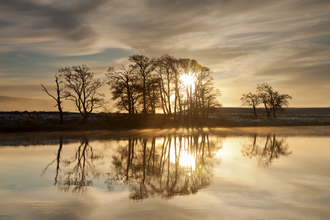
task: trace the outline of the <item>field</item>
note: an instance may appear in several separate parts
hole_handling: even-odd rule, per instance
[[[300,126],[323,125],[330,125],[330,108],[289,108],[282,111],[278,111],[276,115],[276,119],[272,118],[269,119],[265,116],[264,109],[261,108],[257,110],[258,114],[258,118],[256,119],[251,108],[221,108],[216,110],[206,119],[199,117],[194,120],[188,120],[183,117],[180,119],[161,114],[151,115],[137,115],[132,119],[127,119],[127,114],[115,113],[96,113],[92,114],[87,123],[83,123],[79,113],[64,112],[64,124],[59,124],[59,116],[58,112],[0,112],[0,132],[18,132],[41,131],[59,131],[68,130],[72,131],[89,130],[118,130],[129,129],[152,128],[192,127],[238,127],[271,126]]]

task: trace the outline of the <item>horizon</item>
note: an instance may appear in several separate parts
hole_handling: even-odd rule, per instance
[[[4,96],[0,95],[0,112],[12,112],[16,111],[21,112],[26,111],[30,112],[34,111],[39,112],[59,112],[54,106],[54,100],[45,98],[34,98],[18,97],[14,97]],[[73,104],[69,100],[65,100],[63,103],[64,105],[63,112],[78,113]],[[330,106],[321,107],[317,106],[309,106],[311,107],[299,106],[297,107],[288,105],[282,109],[295,109],[293,108],[302,109],[323,109],[330,108]],[[241,109],[239,108],[245,109],[249,109],[253,110],[251,106],[223,106],[215,108],[225,108]],[[23,108],[21,103],[22,99],[26,99],[28,104],[34,103],[35,105],[32,107],[26,107],[27,105],[23,105]],[[117,107],[112,107],[107,105],[109,113],[115,113],[118,111]],[[255,108],[264,110],[264,106],[259,105]],[[20,99],[20,103],[18,104],[12,99]],[[104,111],[104,109],[94,111],[97,113]],[[161,112],[157,112],[157,114],[164,114]],[[13,106],[8,107],[8,103]],[[121,111],[122,114],[128,113]],[[7,105],[2,105],[5,103]]]
[[[224,107],[240,107],[242,94],[255,92],[257,84],[268,83],[277,91],[288,94],[293,97],[289,102],[289,107],[326,108],[330,106],[329,86],[330,80],[330,11],[330,2],[325,0],[313,1],[299,0],[289,1],[253,1],[249,2],[229,1],[192,1],[188,3],[184,1],[124,1],[75,1],[71,2],[59,1],[28,0],[23,2],[15,0],[8,2],[0,2],[0,9],[2,16],[0,20],[1,39],[0,50],[0,96],[47,100],[51,100],[39,85],[44,85],[54,94],[54,75],[60,67],[86,64],[95,74],[95,78],[104,78],[109,66],[127,65],[129,56],[140,54],[158,58],[165,53],[178,58],[196,59],[200,64],[212,70],[216,89],[220,89],[222,95],[219,101]],[[110,100],[109,86],[104,86],[99,90]],[[13,105],[11,111],[16,111]],[[37,107],[42,109],[42,105]]]

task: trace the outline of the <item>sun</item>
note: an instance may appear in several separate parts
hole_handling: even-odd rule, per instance
[[[193,77],[192,77],[188,75],[183,75],[180,77],[181,81],[185,84],[183,85],[190,86],[194,85],[194,81]]]

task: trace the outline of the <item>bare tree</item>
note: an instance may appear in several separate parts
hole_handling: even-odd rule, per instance
[[[130,119],[134,113],[135,109],[135,105],[140,97],[140,83],[137,76],[136,72],[133,67],[126,68],[122,66],[119,71],[116,71],[114,67],[109,67],[106,75],[108,79],[107,85],[108,83],[112,92],[112,100],[118,100],[117,106],[119,109],[123,109],[127,110],[129,114]]]
[[[274,92],[275,92],[271,86],[267,83],[262,83],[264,84],[258,84],[257,86],[257,90],[258,94],[260,97],[264,105],[268,119],[270,116],[274,101]]]
[[[147,90],[146,92],[147,86],[147,81],[154,69],[155,68],[153,64],[154,64],[153,58],[150,58],[146,56],[142,55],[134,55],[129,57],[129,61],[136,63],[131,67],[137,70],[142,78],[143,98],[143,113],[146,114],[147,114]]]
[[[222,94],[221,93],[219,89],[215,89],[215,87],[211,86],[206,90],[205,95],[205,102],[207,103],[202,106],[205,108],[206,108],[206,113],[204,110],[205,117],[208,118],[208,117],[211,112],[216,110],[216,108],[222,107],[222,104],[220,104],[218,99],[220,98]]]
[[[57,96],[56,97],[50,94],[44,85],[41,84],[41,85],[43,89],[42,91],[44,91],[51,97],[55,100],[57,104],[53,107],[58,107],[60,118],[60,123],[63,124],[63,113],[61,103],[62,103],[61,99],[65,97],[63,93],[63,89],[59,87],[62,82],[60,79],[59,73],[54,75],[55,78],[56,88],[55,88]]]
[[[94,79],[94,73],[89,72],[89,68],[85,65],[80,66],[76,66],[60,68],[59,71],[64,80],[65,87],[70,90],[64,91],[66,99],[73,101],[77,109],[83,118],[84,122],[86,122],[91,113],[97,108],[103,107],[104,103],[103,94],[98,93],[97,90],[104,84],[98,79]]]
[[[214,88],[213,83],[212,72],[209,68],[203,66],[203,67],[199,68],[199,70],[196,74],[195,91],[195,100],[196,104],[195,104],[197,109],[201,114],[203,118],[208,118],[209,113],[212,108],[220,107],[221,106],[219,102],[218,103],[218,99],[221,95],[221,94],[220,90]]]
[[[250,92],[247,94],[242,94],[242,96],[240,100],[242,101],[242,105],[245,106],[252,106],[253,108],[254,114],[257,119],[256,105],[257,107],[262,101],[261,97],[257,94],[253,94]]]
[[[288,99],[289,101],[293,98],[287,94],[281,94],[277,91],[274,91],[272,87],[268,84],[266,83],[262,83],[264,84],[258,84],[257,86],[257,90],[264,104],[267,114],[268,119],[270,116],[271,110],[273,113],[273,117],[276,118],[276,111],[283,108],[284,107],[289,105]]]
[[[174,76],[174,73],[171,67],[172,67],[173,58],[168,55],[164,55],[156,60],[155,61],[155,70],[158,74],[160,87],[159,86],[162,104],[163,112],[170,115],[172,114],[171,98],[173,90],[172,85],[173,80]]]
[[[157,108],[161,105],[161,101],[160,94],[158,86],[159,86],[159,78],[155,75],[148,79],[147,86],[148,102],[148,108],[151,111],[152,115],[155,115],[156,111],[156,107]]]

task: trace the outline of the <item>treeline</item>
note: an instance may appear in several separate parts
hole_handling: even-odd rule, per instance
[[[118,68],[110,66],[106,73],[106,80],[94,79],[94,73],[90,72],[89,68],[85,65],[60,68],[57,74],[55,74],[56,91],[56,95],[50,94],[46,88],[42,85],[44,91],[55,100],[60,114],[61,123],[63,123],[62,108],[61,104],[63,99],[71,100],[85,121],[96,108],[103,107],[105,103],[104,96],[96,91],[105,84],[109,85],[113,101],[115,101],[118,109],[128,113],[128,117],[132,118],[136,115],[141,115],[161,113],[168,115],[177,119],[188,119],[207,118],[213,108],[221,106],[218,99],[221,95],[220,91],[214,87],[214,82],[212,76],[212,72],[208,67],[203,66],[193,59],[174,58],[174,57],[166,54],[158,58],[141,55],[134,55],[129,57],[130,65]]]

